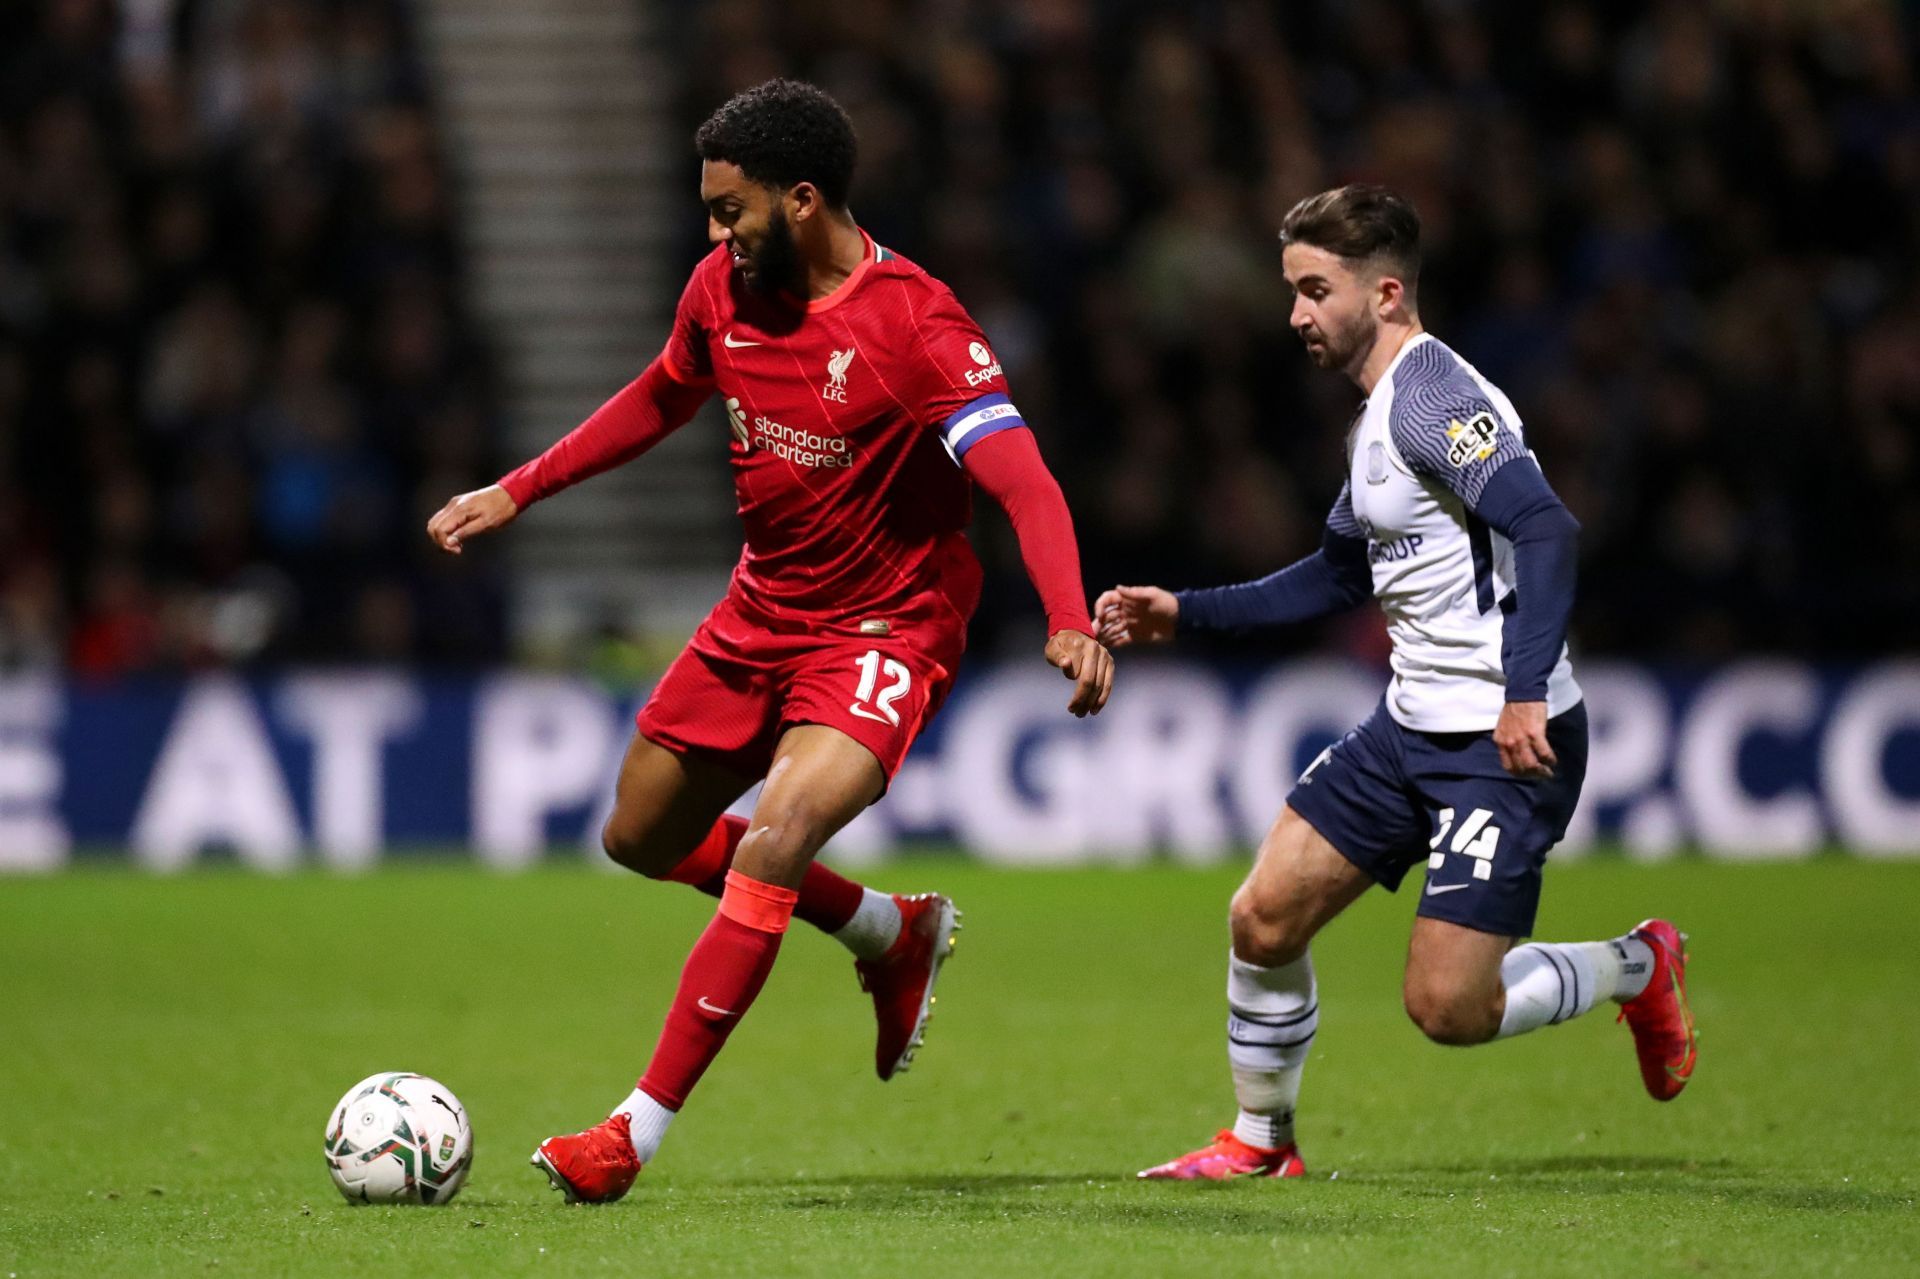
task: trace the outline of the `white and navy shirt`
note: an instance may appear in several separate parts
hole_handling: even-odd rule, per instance
[[[1503,658],[1504,629],[1515,607],[1517,586],[1512,544],[1475,511],[1491,478],[1506,465],[1532,460],[1513,403],[1457,354],[1432,336],[1420,333],[1404,345],[1363,406],[1350,441],[1350,478],[1328,521],[1331,532],[1366,538],[1373,592],[1388,618],[1393,676],[1385,702],[1396,722],[1421,731],[1491,730],[1508,698]],[[1549,716],[1559,715],[1582,699],[1563,641],[1544,688]]]
[[[1519,418],[1508,398],[1445,345],[1423,333],[1407,341],[1362,407],[1350,436],[1350,476],[1328,518],[1320,551],[1258,581],[1178,593],[1182,627],[1241,628],[1307,621],[1376,596],[1388,617],[1394,676],[1385,700],[1392,718],[1410,729],[1433,732],[1491,731],[1507,701],[1546,701],[1551,717],[1575,706],[1581,697],[1566,654],[1565,633],[1573,601],[1578,524],[1554,494],[1524,442]]]

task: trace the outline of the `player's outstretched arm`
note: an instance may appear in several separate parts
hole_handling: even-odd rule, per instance
[[[1372,586],[1366,540],[1326,528],[1320,550],[1264,578],[1250,582],[1173,593],[1171,611],[1161,604],[1169,635],[1176,620],[1182,629],[1244,630],[1305,622],[1353,607],[1371,596]]]
[[[691,419],[711,391],[711,383],[684,381],[670,370],[664,357],[658,357],[636,378],[547,451],[502,478],[496,485],[454,498],[428,523],[428,536],[445,550],[458,554],[462,541],[507,524],[528,506],[567,487],[636,458]]]
[[[1116,645],[1132,642],[1166,642],[1177,629],[1243,630],[1304,622],[1347,609],[1372,596],[1372,582],[1367,540],[1353,512],[1348,489],[1344,487],[1326,519],[1320,550],[1276,572],[1252,582],[1172,593],[1156,587],[1117,587],[1102,595],[1096,609],[1102,628],[1102,638]]]
[[[1049,637],[1044,653],[1046,660],[1076,684],[1067,709],[1076,716],[1098,714],[1110,697],[1113,675],[1112,655],[1095,638],[1082,593],[1077,543],[1064,497],[1042,458],[1029,430],[1022,428],[1001,430],[967,447],[961,462],[973,480],[1004,508],[1014,529],[1025,566],[1047,612]]]

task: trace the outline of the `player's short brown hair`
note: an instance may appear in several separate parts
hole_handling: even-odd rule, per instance
[[[1282,244],[1312,245],[1354,262],[1379,260],[1402,282],[1410,299],[1416,294],[1421,259],[1419,217],[1410,201],[1382,187],[1363,184],[1351,184],[1315,194],[1296,203],[1284,217],[1280,234]]]

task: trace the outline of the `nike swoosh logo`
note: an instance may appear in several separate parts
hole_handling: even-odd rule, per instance
[[[1428,885],[1425,890],[1425,895],[1429,896],[1462,890],[1472,885],[1465,883],[1443,886]]]
[[[704,1010],[720,1016],[734,1016],[733,1010],[727,1010],[710,1003],[706,997],[702,996],[697,999],[698,1006]]]
[[[723,338],[723,345],[730,349],[737,349],[764,346],[762,342],[736,341],[730,330]]]

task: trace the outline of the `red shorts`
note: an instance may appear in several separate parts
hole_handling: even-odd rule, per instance
[[[823,619],[772,615],[732,590],[707,617],[658,683],[637,718],[640,735],[676,753],[697,752],[751,778],[765,776],[782,732],[798,724],[819,724],[837,729],[872,751],[890,782],[915,738],[945,700],[965,646],[965,620],[946,599],[931,593],[903,611],[869,619]]]

